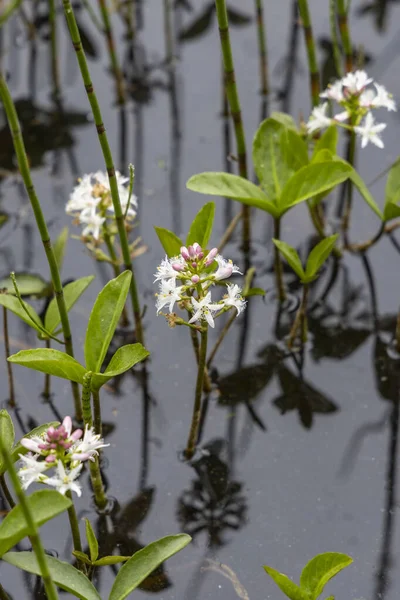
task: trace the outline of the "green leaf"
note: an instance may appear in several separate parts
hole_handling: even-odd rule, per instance
[[[319,270],[327,259],[331,253],[333,249],[338,238],[338,234],[335,234],[320,241],[313,249],[308,256],[305,273],[305,279],[308,282],[313,280],[317,274]]]
[[[81,365],[73,358],[65,353],[54,349],[42,348],[37,349],[23,350],[9,357],[8,360],[12,363],[21,365],[35,370],[62,378],[81,383],[86,372],[85,368]]]
[[[52,421],[54,422],[49,422],[41,425],[37,427],[32,430],[21,439],[12,450],[11,459],[14,462],[19,459],[19,454],[24,455],[30,451],[21,445],[21,440],[25,438],[30,438],[36,436],[40,436],[51,426],[56,427],[61,424],[57,421]]]
[[[83,552],[77,551],[72,551],[72,553],[77,559],[85,564],[90,565],[92,565],[92,561],[90,559],[88,555]]]
[[[268,566],[264,566],[264,568],[267,573],[274,581],[284,594],[291,600],[310,600],[306,593],[301,590],[297,585],[284,574],[277,571]]]
[[[189,232],[186,241],[186,247],[196,242],[204,249],[206,249],[212,232],[212,230],[215,212],[215,202],[209,202],[202,207],[191,224]]]
[[[272,111],[270,118],[277,122],[281,124],[287,129],[293,130],[297,132],[298,130],[297,126],[292,116],[288,115],[288,114],[276,111]]]
[[[293,173],[309,163],[307,144],[297,132],[287,129],[281,137],[281,141],[286,156],[286,160]]]
[[[135,589],[160,565],[166,560],[181,550],[191,541],[191,537],[185,534],[167,536],[149,544],[149,545],[135,553],[120,569],[112,587],[108,600],[123,600]]]
[[[41,490],[33,493],[26,498],[36,527],[39,527],[45,523],[68,509],[72,504],[71,500],[54,490]],[[0,557],[21,540],[32,533],[29,529],[20,505],[18,504],[12,509],[0,524]]]
[[[84,292],[93,280],[95,276],[91,275],[86,277],[81,278],[66,285],[63,289],[65,302],[67,311],[71,311],[70,310]],[[45,324],[45,329],[51,333],[54,332],[61,321],[56,297],[54,297],[49,304],[46,312],[44,324]]]
[[[389,172],[386,185],[385,192],[384,220],[387,221],[397,217],[400,215],[400,209],[399,205],[400,197],[400,157],[392,166]]]
[[[313,160],[320,151],[325,149],[329,151],[334,155],[336,153],[338,138],[338,131],[335,125],[328,127],[315,144],[311,160]]]
[[[288,263],[301,280],[304,280],[305,274],[300,258],[296,250],[288,244],[282,241],[273,238],[272,240],[275,245],[284,257]]]
[[[58,267],[60,272],[62,269],[63,263],[66,249],[66,245],[68,240],[68,236],[69,232],[68,227],[64,227],[55,241],[53,245],[53,250]]]
[[[93,585],[85,575],[77,569],[68,563],[48,555],[46,555],[46,561],[52,578],[57,586],[82,600],[101,600],[100,596]],[[4,561],[18,568],[33,574],[40,576],[41,572],[35,556],[32,552],[24,551],[20,552],[10,552],[3,556]]]
[[[220,172],[205,172],[193,176],[189,179],[186,185],[188,189],[205,194],[231,198],[249,206],[253,206],[270,213],[274,217],[278,215],[276,207],[259,187],[246,179],[239,176]]]
[[[6,309],[10,311],[26,323],[37,331],[41,333],[42,331],[41,327],[42,327],[41,319],[34,309],[26,302],[22,301],[27,313],[23,308],[18,298],[17,297],[7,293],[0,293],[0,305],[5,307]],[[31,318],[27,315],[29,314]]]
[[[94,373],[92,377],[92,389],[97,390],[109,380],[125,372],[134,366],[134,365],[148,357],[150,353],[139,343],[122,346],[118,349],[113,356],[104,373]]]
[[[259,296],[264,296],[266,295],[266,291],[265,290],[261,288],[255,287],[256,288],[251,288],[246,292],[242,293],[243,298],[244,297]]]
[[[109,556],[103,557],[95,561],[94,564],[96,566],[105,566],[117,564],[128,561],[131,557],[132,556],[125,556],[111,555]]]
[[[344,554],[333,552],[327,552],[318,555],[309,561],[302,571],[300,579],[300,586],[311,598],[311,600],[316,600],[322,592],[327,582],[342,570],[353,562],[352,558]]]
[[[351,166],[338,161],[312,163],[302,168],[293,175],[284,188],[280,199],[278,203],[278,209],[281,215],[285,213],[290,208],[303,201],[329,189],[348,179],[352,170]]]
[[[160,242],[169,259],[180,254],[180,248],[184,245],[181,239],[172,232],[166,229],[159,227],[154,227]]]
[[[13,423],[11,418],[9,414],[6,409],[0,409],[0,438],[6,452],[11,453],[15,438],[15,433]],[[4,474],[6,470],[1,454],[0,455],[0,475]]]
[[[87,328],[84,349],[84,353],[87,370],[96,373],[100,371],[103,362],[125,304],[126,298],[128,294],[132,275],[130,271],[124,271],[117,278],[110,280],[100,292],[96,300],[92,310]]]
[[[282,124],[273,119],[269,118],[262,122],[255,135],[253,141],[253,158],[254,168],[261,185],[269,199],[275,202],[280,197],[282,189],[293,173],[295,169],[290,165],[290,160],[287,155],[288,145],[286,139],[287,131]]]
[[[350,179],[361,195],[366,202],[375,213],[381,220],[384,220],[384,216],[378,205],[369,191],[366,185],[361,177],[356,170],[352,168],[350,175]]]
[[[15,274],[17,283],[21,296],[32,296],[39,297],[48,295],[51,289],[50,284],[39,275],[21,272]],[[13,283],[10,277],[5,277],[0,280],[0,289],[6,289],[8,294],[15,295]]]
[[[92,562],[96,561],[98,557],[98,551],[99,549],[97,539],[94,531],[89,520],[85,518],[86,533],[86,537],[88,542],[90,554],[90,558]]]

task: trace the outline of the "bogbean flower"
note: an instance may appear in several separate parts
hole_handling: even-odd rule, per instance
[[[102,227],[107,220],[111,223],[115,220],[114,207],[112,201],[111,192],[108,177],[105,173],[99,171],[94,173],[86,174],[80,179],[78,184],[74,189],[66,205],[66,213],[75,217],[78,224],[84,225],[82,232],[82,237],[98,241],[101,239]],[[129,195],[129,178],[116,171],[115,175],[122,211],[128,221],[134,219],[136,215],[137,203],[137,197],[133,194]]]
[[[365,71],[358,70],[354,72],[347,73],[345,77],[330,84],[326,90],[319,95],[326,101],[314,108],[307,124],[307,130],[310,135],[318,130],[328,127],[333,124],[352,130],[361,138],[362,149],[370,142],[380,148],[385,147],[379,134],[387,125],[383,123],[375,123],[374,117],[371,111],[382,107],[390,111],[396,111],[396,105],[392,97],[383,86],[374,82]],[[327,115],[328,105],[328,100],[335,102],[342,110],[331,117]]]
[[[92,428],[86,427],[84,434],[81,429],[72,430],[72,419],[67,416],[59,427],[50,426],[41,436],[34,436],[21,439],[21,445],[30,451],[27,455],[20,454],[20,467],[18,473],[23,489],[27,489],[31,484],[36,482],[45,484],[56,488],[60,493],[64,494],[69,490],[76,492],[80,497],[81,489],[79,484],[76,480],[81,472],[83,462],[87,460],[94,460],[100,448],[108,446],[99,435],[95,434]],[[57,473],[50,476],[46,473],[55,467]]]
[[[216,247],[207,252],[197,243],[187,247],[182,246],[179,255],[171,258],[165,257],[157,268],[155,275],[155,282],[159,282],[159,291],[156,295],[156,306],[158,315],[166,305],[170,314],[160,313],[165,315],[171,327],[177,324],[190,325],[194,324],[215,326],[214,318],[234,307],[238,315],[244,310],[246,302],[241,295],[241,288],[237,285],[226,284],[227,294],[220,300],[212,300],[211,287],[228,279],[232,274],[240,273],[239,269],[231,260],[227,260],[220,255]],[[173,312],[175,304],[189,312],[190,317],[188,323],[176,316]]]

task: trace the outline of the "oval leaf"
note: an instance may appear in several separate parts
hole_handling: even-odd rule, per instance
[[[268,566],[264,566],[264,568],[267,573],[274,581],[284,594],[291,600],[310,600],[306,593],[301,590],[297,585],[284,574],[277,571]]]
[[[319,270],[327,259],[331,253],[333,249],[338,238],[338,234],[336,234],[331,236],[324,239],[315,246],[309,255],[307,261],[305,274],[305,278],[309,281],[315,278]]]
[[[82,600],[101,600],[100,596],[93,585],[84,574],[68,563],[48,555],[46,555],[46,561],[52,578],[55,584],[64,590],[72,594],[76,597]],[[41,572],[35,556],[32,552],[24,551],[20,552],[10,552],[1,557],[4,561],[20,569],[36,575],[40,576]]]
[[[351,166],[338,161],[321,162],[313,163],[302,168],[293,175],[286,185],[278,202],[278,209],[281,216],[290,208],[302,202],[335,186],[349,178],[352,170]]]
[[[92,377],[92,389],[97,390],[110,379],[119,375],[125,372],[134,366],[134,365],[148,357],[150,353],[139,343],[122,346],[116,351],[111,360],[104,373],[95,373]]]
[[[19,453],[24,455],[30,451],[28,449],[21,445],[21,440],[25,438],[30,438],[34,436],[39,436],[47,430],[50,426],[55,427],[59,426],[61,424],[57,421],[52,421],[54,422],[49,422],[41,425],[37,427],[32,430],[21,439],[12,450],[11,456],[11,460],[14,462],[19,459]]]
[[[206,248],[211,235],[215,212],[215,202],[211,202],[204,205],[200,210],[193,221],[190,228],[186,241],[187,246],[191,245],[196,242],[203,248]]]
[[[71,500],[54,490],[41,490],[35,492],[26,498],[36,526],[38,527],[65,511],[72,505]],[[32,533],[28,527],[22,510],[20,505],[16,505],[8,514],[0,524],[0,557],[21,540]]]
[[[131,557],[132,556],[125,556],[111,555],[109,556],[103,557],[95,561],[94,564],[96,566],[105,566],[117,564],[128,561]]]
[[[276,111],[272,111],[271,114],[270,118],[282,124],[286,129],[290,129],[296,131],[297,133],[297,126],[292,116],[288,115],[288,114]]]
[[[115,580],[109,596],[109,600],[123,600],[135,589],[160,565],[166,560],[181,550],[191,541],[191,536],[184,534],[167,536],[149,544],[149,545],[135,553],[121,568]]]
[[[353,560],[351,557],[344,554],[333,552],[327,552],[316,556],[308,562],[301,573],[300,582],[301,588],[310,596],[312,600],[316,600],[322,592],[327,582],[343,569],[351,564]]]
[[[67,312],[71,309],[93,280],[95,276],[91,275],[79,279],[68,284],[63,289],[64,296]],[[51,333],[53,333],[61,321],[56,297],[54,297],[49,304],[45,317],[45,329]]]
[[[0,304],[10,311],[31,327],[42,334],[42,325],[41,320],[39,316],[34,309],[27,302],[22,301],[26,311],[23,308],[20,301],[17,297],[7,293],[0,293]]]
[[[186,185],[190,190],[205,194],[219,196],[236,200],[246,205],[253,206],[270,213],[274,217],[278,215],[275,205],[271,202],[263,191],[257,186],[246,179],[236,175],[219,172],[205,172],[193,176],[189,179]]]
[[[11,418],[9,414],[6,409],[0,409],[0,436],[3,445],[6,452],[11,453],[12,448],[14,444],[15,435],[13,423]],[[4,474],[5,470],[5,466],[3,463],[2,455],[0,453],[0,475]]]
[[[40,348],[41,349],[23,350],[9,357],[8,360],[13,363],[17,364],[45,373],[79,383],[83,383],[83,378],[86,372],[83,366],[78,363],[75,359],[65,353],[54,349]]]
[[[180,254],[180,248],[184,245],[181,239],[172,232],[166,229],[159,227],[154,227],[160,242],[164,250],[169,258],[174,257]]]
[[[89,520],[85,518],[86,536],[89,547],[90,554],[90,558],[92,562],[96,561],[98,557],[98,552],[99,548],[97,539],[91,524]]]
[[[329,151],[333,154],[337,154],[336,153],[338,138],[338,131],[337,126],[333,125],[328,127],[315,144],[312,156],[312,161],[320,151],[325,149]]]
[[[130,271],[124,271],[117,278],[110,280],[100,292],[96,300],[92,310],[87,328],[84,349],[84,353],[86,365],[88,371],[99,372],[118,323],[120,317],[125,304],[126,298],[128,293],[132,275]]]
[[[301,280],[304,280],[305,274],[301,261],[297,252],[294,248],[289,245],[281,240],[273,239],[272,241],[281,253],[284,256],[288,263]]]
[[[15,273],[18,288],[21,296],[47,296],[51,290],[51,286],[39,275],[21,272],[22,273]],[[0,279],[0,289],[6,289],[8,294],[15,295],[13,283],[10,276]]]

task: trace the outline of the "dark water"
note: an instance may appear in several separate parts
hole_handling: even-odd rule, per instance
[[[396,599],[399,590],[397,497],[398,373],[386,350],[393,334],[400,295],[399,255],[388,237],[368,253],[367,260],[347,255],[323,304],[317,302],[327,288],[334,268],[331,264],[312,294],[311,335],[302,362],[282,358],[278,337],[287,331],[287,314],[278,322],[274,304],[257,297],[251,300],[246,316],[238,319],[217,356],[214,373],[221,393],[210,398],[201,441],[211,452],[191,467],[178,460],[189,426],[196,370],[186,329],[171,330],[155,315],[153,273],[162,255],[153,227],[158,224],[182,234],[205,199],[185,189],[185,180],[196,171],[225,169],[224,122],[221,117],[220,56],[216,23],[206,2],[178,2],[173,24],[187,35],[197,17],[205,31],[176,45],[175,69],[165,69],[164,4],[157,0],[138,3],[139,31],[133,59],[125,62],[131,83],[124,116],[117,106],[105,43],[83,9],[78,13],[89,40],[92,57],[90,65],[117,165],[126,172],[129,161],[136,165],[135,191],[141,204],[138,231],[149,250],[135,262],[142,300],[148,307],[145,319],[146,344],[151,352],[147,381],[139,373],[126,375],[114,389],[102,394],[103,416],[109,430],[105,469],[109,494],[118,500],[110,516],[97,516],[89,501],[91,492],[85,475],[83,498],[76,500],[80,517],[89,517],[98,532],[102,553],[130,554],[158,537],[184,530],[194,535],[193,544],[167,564],[135,597],[148,593],[164,599],[228,599],[248,596],[252,599],[282,597],[261,568],[266,563],[298,579],[302,565],[316,553],[331,550],[352,554],[355,563],[331,583],[328,591],[340,598]],[[53,101],[45,23],[35,41],[27,40],[20,21],[10,21],[2,39],[11,88],[22,120],[35,180],[53,236],[70,221],[63,209],[77,175],[104,168],[95,131],[88,118],[88,108],[61,12],[58,17],[63,115],[59,115]],[[266,2],[268,46],[271,71],[270,110],[290,110],[295,117],[309,114],[309,95],[302,32],[294,27],[292,2]],[[13,175],[15,163],[6,126],[1,125],[0,167],[6,171],[1,183],[1,209],[11,217],[0,233],[2,275],[13,269],[47,274],[47,265],[23,189]],[[350,8],[353,43],[363,46],[370,73],[400,99],[398,2],[354,2]],[[255,24],[239,15],[254,16],[252,0],[230,0],[238,23],[231,32],[248,144],[261,118]],[[96,281],[71,314],[77,358],[81,358],[85,326],[95,294],[111,275],[106,266],[94,265],[78,240],[70,239],[63,272],[64,279],[96,273]],[[43,375],[15,367],[18,408],[15,414],[17,434],[55,416],[51,407],[42,400]],[[368,147],[358,158],[359,171],[369,183],[398,156],[400,130],[398,113],[386,115],[385,150]],[[253,262],[257,269],[256,285],[272,290],[270,227],[267,217],[258,213],[253,222]],[[313,0],[310,6],[326,79],[330,76],[328,4]],[[35,580],[2,563],[0,579],[13,599],[39,598]],[[72,545],[65,516],[41,528],[45,546],[69,560]],[[311,232],[307,211],[301,205],[284,218],[282,237],[305,248]],[[353,241],[369,238],[379,228],[373,213],[357,198],[351,232]],[[70,387],[65,382],[53,381],[53,408],[63,416],[71,411]],[[35,335],[22,324],[11,319],[12,351],[36,345]],[[235,206],[217,200],[217,218],[213,241],[217,243]],[[121,58],[129,52],[121,22],[116,14],[112,19]],[[110,568],[103,568],[98,583],[102,597],[106,598],[114,578]],[[243,266],[238,234],[223,253]],[[371,187],[377,201],[383,203],[384,178]],[[235,573],[240,585],[222,576],[220,562]],[[2,361],[3,400],[7,398],[6,375]],[[294,295],[299,293],[291,274],[287,274]],[[38,16],[46,14],[46,4],[38,4]]]

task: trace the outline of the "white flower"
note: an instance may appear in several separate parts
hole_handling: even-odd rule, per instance
[[[380,148],[384,148],[384,144],[378,134],[387,127],[385,123],[378,124],[374,124],[374,117],[370,111],[366,116],[364,120],[364,124],[361,126],[355,126],[354,129],[357,134],[361,135],[361,147],[365,148],[369,141],[371,142]]]
[[[82,212],[79,218],[80,223],[86,225],[82,232],[82,236],[85,237],[92,235],[95,240],[98,240],[100,236],[100,230],[106,218],[100,216],[94,212],[86,213]]]
[[[43,444],[44,443],[44,439],[38,436],[34,435],[35,436],[22,438],[20,444],[25,448],[34,453],[40,454],[42,450],[42,449],[38,446]]]
[[[70,490],[76,492],[78,496],[81,496],[82,492],[80,485],[75,481],[79,476],[83,465],[81,461],[77,466],[70,470],[65,470],[64,466],[62,461],[58,461],[56,466],[57,472],[57,476],[50,477],[43,480],[44,483],[53,487],[62,494],[64,495]]]
[[[93,428],[86,426],[83,439],[79,441],[70,448],[71,458],[74,461],[80,461],[80,462],[88,460],[95,461],[94,457],[98,455],[98,449],[109,446],[109,444],[104,444],[104,441],[99,434],[95,434]]]
[[[172,313],[175,302],[179,302],[182,297],[182,286],[176,287],[176,278],[172,278],[168,280],[162,280],[160,286],[160,292],[156,294],[157,298],[156,304],[157,312],[158,314],[164,306],[169,305],[169,309],[170,313]]]
[[[214,328],[214,321],[212,313],[219,310],[223,307],[218,304],[211,304],[211,294],[209,291],[203,299],[199,301],[192,297],[191,299],[195,312],[189,321],[191,323],[201,320],[206,320],[210,327]]]
[[[213,274],[214,280],[220,280],[228,278],[234,273],[241,273],[236,265],[234,265],[232,261],[224,259],[221,255],[216,255],[215,260],[218,264],[218,269]]]
[[[86,174],[79,181],[78,185],[74,188],[66,205],[66,210],[67,214],[86,214],[95,211],[101,199],[100,197],[94,197],[92,194],[93,188],[92,181],[92,177],[90,174]]]
[[[358,70],[354,72],[349,72],[341,81],[344,88],[346,88],[345,93],[352,95],[358,94],[358,93],[363,91],[366,86],[374,80],[368,77],[367,72],[360,70]]]
[[[339,103],[343,101],[344,99],[343,91],[342,80],[337,80],[332,84],[328,85],[327,89],[322,93],[320,95],[321,98],[325,98],[329,99],[334,100]]]
[[[319,129],[330,126],[332,124],[333,120],[325,115],[328,108],[328,103],[326,102],[321,105],[314,108],[312,112],[309,120],[307,124],[307,129],[310,134]]]
[[[246,302],[241,295],[241,289],[238,285],[234,284],[233,285],[227,284],[227,295],[223,299],[224,305],[228,307],[235,307],[237,310],[237,317],[245,309]]]
[[[26,490],[31,484],[35,482],[39,482],[45,479],[41,474],[45,471],[52,466],[52,465],[43,461],[38,462],[39,454],[32,455],[30,454],[25,455],[19,454],[20,460],[21,460],[20,467],[18,473],[23,489]]]
[[[128,203],[129,195],[129,177],[124,176],[118,171],[115,172],[121,206],[123,214],[125,214],[126,208]],[[132,193],[129,203],[129,207],[127,211],[127,216],[134,218],[136,215],[137,201],[137,197]],[[108,208],[109,212],[114,212],[114,207],[112,203]],[[109,185],[107,180],[107,187],[109,190]]]
[[[374,83],[376,91],[369,89],[364,91],[360,96],[359,101],[361,106],[367,108],[385,108],[390,111],[396,111],[396,105],[390,94],[387,91],[384,86]]]
[[[183,266],[186,262],[179,256],[170,259],[166,256],[161,262],[161,264],[157,268],[157,272],[153,275],[157,278],[153,281],[155,282],[177,277],[178,273],[173,267],[173,264],[178,264]]]

